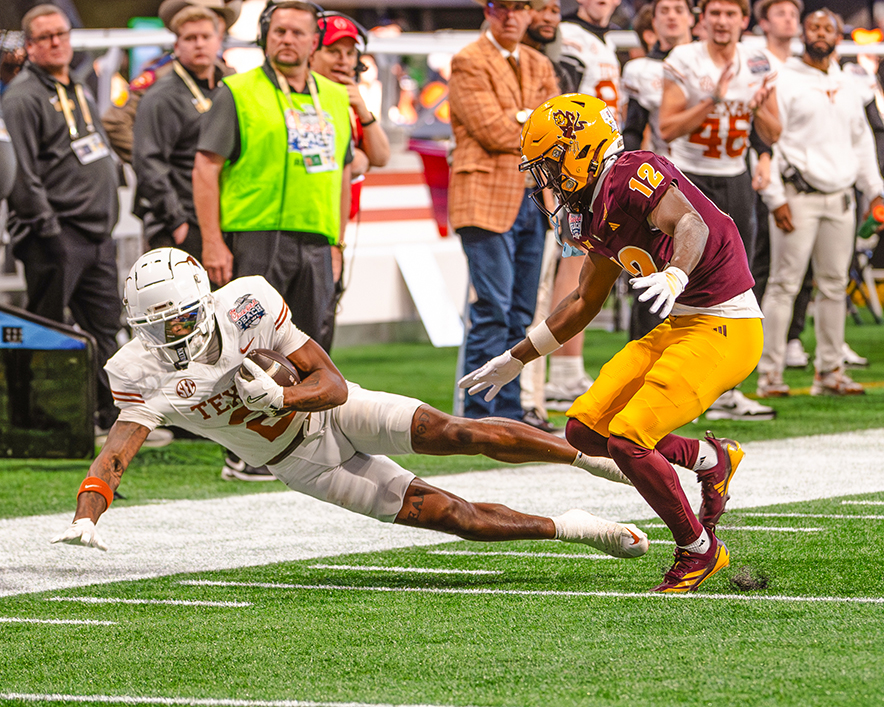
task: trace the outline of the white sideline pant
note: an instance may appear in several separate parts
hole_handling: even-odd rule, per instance
[[[816,337],[815,367],[818,372],[828,372],[841,367],[846,313],[846,290],[850,265],[854,250],[855,220],[855,206],[852,188],[828,194],[818,193],[799,193],[790,185],[786,185],[787,201],[791,209],[794,231],[787,234],[778,228],[772,215],[770,219],[770,273],[767,287],[762,301],[764,344],[758,368],[761,373],[781,374],[784,370],[788,328],[791,320],[793,306],[809,262],[812,266],[817,289],[814,320]]]

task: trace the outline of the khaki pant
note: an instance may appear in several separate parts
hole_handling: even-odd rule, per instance
[[[852,188],[832,193],[799,193],[790,185],[786,186],[786,195],[791,211],[794,230],[787,234],[777,228],[772,215],[770,219],[770,275],[762,303],[764,336],[764,345],[759,367],[761,373],[782,373],[785,367],[785,350],[794,301],[801,286],[808,264],[812,263],[817,289],[814,320],[817,343],[815,365],[817,371],[827,372],[841,367],[846,313],[846,290],[849,268],[854,251],[855,207]]]

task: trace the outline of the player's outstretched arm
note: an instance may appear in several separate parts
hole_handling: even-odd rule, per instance
[[[299,371],[306,374],[300,384],[285,389],[285,407],[307,412],[327,410],[338,406],[346,402],[348,395],[347,381],[323,349],[311,339],[294,352],[287,356]]]
[[[107,550],[97,533],[95,524],[113,500],[113,493],[119,485],[122,476],[132,459],[144,442],[150,431],[147,427],[137,423],[117,421],[111,428],[104,446],[98,456],[90,466],[88,475],[81,485],[77,500],[77,507],[72,524],[63,532],[51,540],[52,543],[64,543],[81,545]]]
[[[583,329],[597,315],[621,270],[620,266],[597,254],[591,252],[585,259],[578,288],[568,297],[563,300],[551,315],[528,333],[527,337],[513,347],[457,381],[460,388],[468,389],[470,396],[488,390],[483,399],[491,401],[503,387],[518,376],[525,364],[541,356],[551,353]]]

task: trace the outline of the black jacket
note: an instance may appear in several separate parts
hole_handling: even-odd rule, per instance
[[[45,71],[28,62],[3,95],[3,107],[6,123],[18,161],[17,176],[8,200],[10,210],[8,228],[15,244],[30,235],[49,236],[59,235],[61,222],[70,224],[96,240],[109,237],[118,219],[118,165],[113,153],[85,165],[80,163],[71,146],[72,141],[64,115],[60,107],[54,80]],[[72,84],[67,88],[80,138],[88,134],[86,123]],[[96,105],[87,92],[86,101],[93,120],[93,127],[101,136],[105,145],[109,144],[100,122]]]
[[[0,107],[0,200],[5,199],[11,191],[15,176],[16,166],[16,162],[14,150],[8,132],[5,127],[5,123],[3,117],[2,107]]]
[[[170,233],[183,223],[197,224],[193,201],[192,171],[201,127],[205,113],[199,113],[195,106],[194,96],[179,75],[172,71],[156,81],[144,95],[138,107],[135,124],[133,150],[133,161],[137,182],[133,208],[133,213],[143,220],[146,239],[160,232]],[[211,99],[224,75],[220,68],[215,69],[215,89],[209,90],[207,81],[194,80],[205,97]]]

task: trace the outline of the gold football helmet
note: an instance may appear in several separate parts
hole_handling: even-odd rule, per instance
[[[538,186],[532,197],[543,213],[553,216],[543,205],[541,191],[550,187],[561,205],[570,210],[576,210],[577,195],[598,176],[605,158],[624,150],[624,143],[613,114],[604,101],[587,95],[574,93],[557,96],[535,109],[523,127],[521,141],[522,161],[520,171],[530,171]]]

